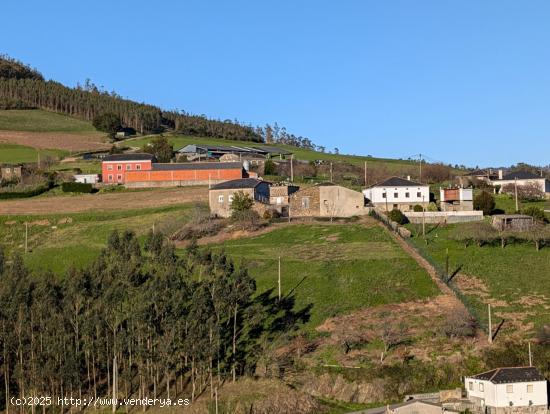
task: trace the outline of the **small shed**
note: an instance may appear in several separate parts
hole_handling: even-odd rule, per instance
[[[503,214],[505,215],[497,215],[493,216],[492,220],[492,224],[494,228],[500,231],[508,230],[517,231],[523,231],[530,230],[534,225],[534,218],[530,216],[517,214],[509,215]]]
[[[77,174],[75,175],[74,176],[75,182],[80,183],[84,183],[95,184],[99,182],[100,180],[99,174]]]

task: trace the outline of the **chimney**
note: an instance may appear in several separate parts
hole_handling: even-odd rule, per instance
[[[504,170],[500,169],[498,171],[498,176],[499,180],[502,180],[503,178],[503,171]]]

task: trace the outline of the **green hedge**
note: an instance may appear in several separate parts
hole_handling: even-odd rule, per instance
[[[27,198],[39,195],[49,190],[49,186],[42,186],[30,190],[24,191],[2,192],[0,192],[0,200],[20,198]]]
[[[87,193],[92,193],[93,189],[93,188],[92,184],[86,183],[69,182],[65,182],[63,183],[62,184],[62,191],[65,192]]]

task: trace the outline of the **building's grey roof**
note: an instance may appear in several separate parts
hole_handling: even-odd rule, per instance
[[[240,179],[227,181],[217,184],[211,187],[211,190],[232,189],[245,189],[254,188],[261,183],[267,182],[254,178],[243,178],[245,179]]]
[[[355,412],[349,414],[381,414],[386,413],[388,408],[391,410],[395,410],[404,407],[415,404],[432,406],[436,407],[440,407],[443,413],[443,408],[441,404],[418,400],[411,400],[405,402],[391,405],[387,406],[382,406],[370,409]],[[449,412],[454,413],[458,411],[450,410],[446,408],[444,412]]]
[[[502,179],[503,180],[513,180],[517,179],[519,180],[538,179],[544,179],[541,176],[528,171],[517,171],[504,175]]]
[[[151,161],[155,161],[154,155],[146,153],[126,153],[124,154],[114,154],[108,155],[103,158],[103,161]]]
[[[494,170],[486,169],[478,169],[473,171],[469,172],[463,174],[463,176],[498,176],[498,170],[492,169]]]
[[[194,153],[198,151],[196,150],[201,150],[205,152],[216,152],[235,153],[239,153],[276,154],[288,155],[292,153],[277,147],[269,146],[222,146],[212,145],[194,144],[190,144],[185,146],[177,151],[179,153]]]
[[[489,381],[495,384],[524,382],[543,381],[545,380],[536,367],[507,367],[503,368],[499,368],[476,375],[470,378]]]
[[[151,166],[153,171],[160,171],[183,170],[215,170],[238,169],[242,169],[242,163],[238,162],[199,162],[197,163],[155,163]]]
[[[407,187],[420,186],[424,186],[424,184],[419,183],[398,177],[392,177],[384,181],[379,183],[372,186],[370,187]]]

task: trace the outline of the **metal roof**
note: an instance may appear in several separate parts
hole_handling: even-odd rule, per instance
[[[190,144],[181,148],[176,152],[183,153],[194,153],[198,149],[202,150],[206,152],[218,152],[241,153],[273,154],[277,154],[288,155],[293,153],[277,147],[269,146],[239,146],[235,145],[229,146],[224,146],[196,144]]]
[[[495,384],[524,382],[543,381],[546,379],[542,376],[536,367],[506,367],[504,368],[499,368],[476,375],[470,378],[489,381]]]
[[[203,163],[199,162],[197,163],[155,163],[151,166],[153,171],[160,171],[183,170],[215,170],[238,169],[242,169],[242,163],[238,162],[205,162]]]

